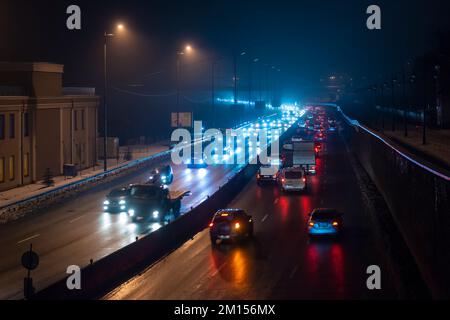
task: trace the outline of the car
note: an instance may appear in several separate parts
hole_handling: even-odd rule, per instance
[[[209,225],[209,230],[211,242],[214,247],[217,243],[217,240],[240,240],[253,237],[253,219],[251,215],[248,215],[246,211],[241,209],[222,209],[215,213],[211,222]]]
[[[291,141],[292,142],[300,142],[304,140],[301,136],[292,136]]]
[[[190,191],[181,191],[171,192],[166,186],[155,184],[135,184],[130,187],[130,192],[128,208],[128,214],[133,222],[158,222],[162,225],[171,214],[176,219],[180,214],[181,200],[184,196],[189,195]]]
[[[204,159],[201,157],[200,157],[195,156],[190,159],[187,160],[185,164],[187,165],[187,168],[192,169],[196,169],[205,168],[208,166]]]
[[[157,169],[152,170],[151,174],[149,178],[148,183],[152,183],[159,184],[168,185],[172,183],[174,178],[173,171],[172,167],[170,165],[166,165]]]
[[[121,188],[117,188],[110,191],[106,196],[106,198],[103,203],[103,210],[106,212],[126,212],[129,194],[130,194],[130,191],[128,187],[123,187]]]
[[[319,132],[315,135],[314,140],[317,141],[324,141],[326,137],[324,133],[323,132]]]
[[[279,183],[281,190],[285,192],[288,191],[305,191],[307,188],[307,183],[306,174],[303,168],[299,167],[288,167],[283,169],[282,169],[279,175]]]
[[[322,151],[322,143],[318,141],[317,141],[315,142],[314,143],[314,148],[316,156],[317,157],[319,157]]]
[[[279,165],[271,164],[265,164],[267,165],[262,165],[258,170],[256,177],[257,181],[257,184],[260,185],[265,182],[267,182],[272,183],[277,181],[279,169]]]
[[[323,235],[337,235],[341,234],[343,227],[343,222],[342,213],[335,209],[329,208],[316,208],[309,214],[308,227],[308,233],[310,236]]]

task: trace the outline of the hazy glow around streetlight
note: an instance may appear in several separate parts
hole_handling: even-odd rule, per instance
[[[118,30],[120,31],[124,30],[124,25],[122,24],[118,24],[117,27]]]
[[[186,52],[191,52],[192,50],[192,49],[191,45],[187,45],[185,48]]]

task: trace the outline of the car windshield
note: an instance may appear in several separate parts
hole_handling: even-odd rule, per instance
[[[137,186],[132,188],[130,193],[132,197],[151,199],[151,198],[155,198],[158,194],[159,190],[159,187],[151,186]]]
[[[108,196],[111,197],[120,197],[128,195],[128,190],[126,189],[115,189],[117,190],[112,190],[109,194]]]
[[[303,177],[303,173],[300,171],[289,171],[285,172],[285,178],[288,179],[301,179]]]
[[[339,214],[337,211],[333,210],[325,210],[323,211],[317,211],[312,214],[313,219],[318,219],[322,220],[338,218]]]

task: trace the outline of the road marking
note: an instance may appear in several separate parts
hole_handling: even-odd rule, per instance
[[[295,266],[290,275],[289,276],[289,277],[291,280],[297,271],[298,269],[298,266]]]
[[[29,240],[36,238],[40,236],[40,234],[36,234],[34,235],[29,237],[25,239],[18,241],[17,244],[20,244]]]
[[[267,219],[269,215],[267,213],[262,219],[261,221],[263,222]]]
[[[279,198],[277,198],[274,200],[274,204],[277,204],[279,200]]]
[[[227,264],[227,262],[224,262],[221,266],[214,271],[213,274],[211,274],[210,278],[212,278],[216,276]]]
[[[81,219],[84,215],[82,215],[69,221],[69,223],[72,223],[77,221]]]

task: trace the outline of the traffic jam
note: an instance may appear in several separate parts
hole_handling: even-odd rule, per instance
[[[248,164],[252,159],[252,154],[259,158],[260,153],[273,141],[278,140],[280,136],[296,123],[299,116],[304,115],[302,111],[289,110],[282,113],[282,115],[275,114],[250,123],[246,123],[235,129],[234,137],[221,137],[217,140],[228,142],[223,149],[223,154],[219,154],[218,148],[213,148],[211,160],[203,153],[199,155],[192,151],[190,157],[180,165],[175,165],[170,162],[164,163],[157,167],[150,170],[148,177],[145,181],[141,181],[112,189],[105,196],[102,204],[102,208],[104,213],[125,215],[127,220],[131,223],[150,223],[153,231],[173,221],[183,214],[182,209],[183,199],[192,195],[191,189],[195,186],[196,182],[181,178],[180,173],[190,177],[194,172],[199,181],[207,175],[208,171],[215,170],[219,166],[234,167],[238,168],[238,158],[244,153]],[[249,230],[243,220],[240,225],[235,223],[236,217],[233,221],[234,230],[239,229],[239,234]],[[194,149],[194,145],[201,144],[204,148],[211,142],[205,139],[201,141],[197,140],[187,147]],[[265,142],[257,140],[259,133],[264,130],[268,134]],[[170,187],[177,178],[175,172],[177,171],[180,178],[176,187],[180,190]],[[218,234],[217,239],[225,239],[226,235]],[[241,147],[241,140],[245,141],[245,148]],[[173,153],[177,148],[171,147]],[[235,214],[229,213],[230,218]]]
[[[282,193],[300,197],[308,192],[308,178],[317,174],[317,159],[321,157],[326,150],[327,135],[336,133],[336,120],[326,114],[324,107],[309,106],[301,111],[285,110],[282,115],[281,120],[270,119],[261,119],[257,122],[245,125],[240,128],[246,138],[258,134],[261,129],[276,129],[268,132],[267,146],[274,139],[278,139],[281,133],[285,132],[294,125],[294,133],[280,141],[280,153],[278,158],[270,157],[268,164],[260,164],[256,177],[256,183],[261,187],[278,187]],[[163,226],[181,215],[181,206],[183,198],[192,195],[187,186],[181,190],[172,191],[169,187],[174,182],[174,170],[170,164],[166,164],[151,170],[147,181],[113,189],[105,197],[103,204],[103,211],[111,213],[125,213],[132,223],[156,223]],[[220,209],[214,216],[209,225],[211,242],[214,247],[223,242],[233,242],[253,237],[253,224],[251,215],[239,208]],[[317,208],[309,213],[308,228],[309,237],[322,236],[336,236],[341,233],[343,224],[342,213],[332,208]],[[199,162],[198,155],[192,155],[191,160],[184,163],[186,170],[209,170],[203,155]],[[227,146],[224,150],[225,154],[220,157],[221,160],[238,155],[240,148]],[[259,140],[256,145],[258,157],[264,147]],[[246,153],[254,147],[249,139],[246,144]]]
[[[289,138],[282,142],[279,161],[273,161],[269,164],[261,165],[256,175],[256,183],[261,187],[270,186],[279,188],[283,194],[287,193],[300,197],[308,192],[308,177],[316,175],[317,159],[323,155],[326,149],[327,135],[336,133],[336,120],[326,114],[324,107],[306,107],[305,117],[301,117],[296,123],[295,133]],[[213,247],[217,245],[217,241],[241,240],[251,238],[254,234],[252,216],[240,209],[223,209],[216,213],[210,224],[210,236]],[[343,224],[343,214],[336,209],[323,207],[325,208],[316,208],[310,212],[307,227],[308,234],[311,238],[320,236],[325,237],[341,235]]]

